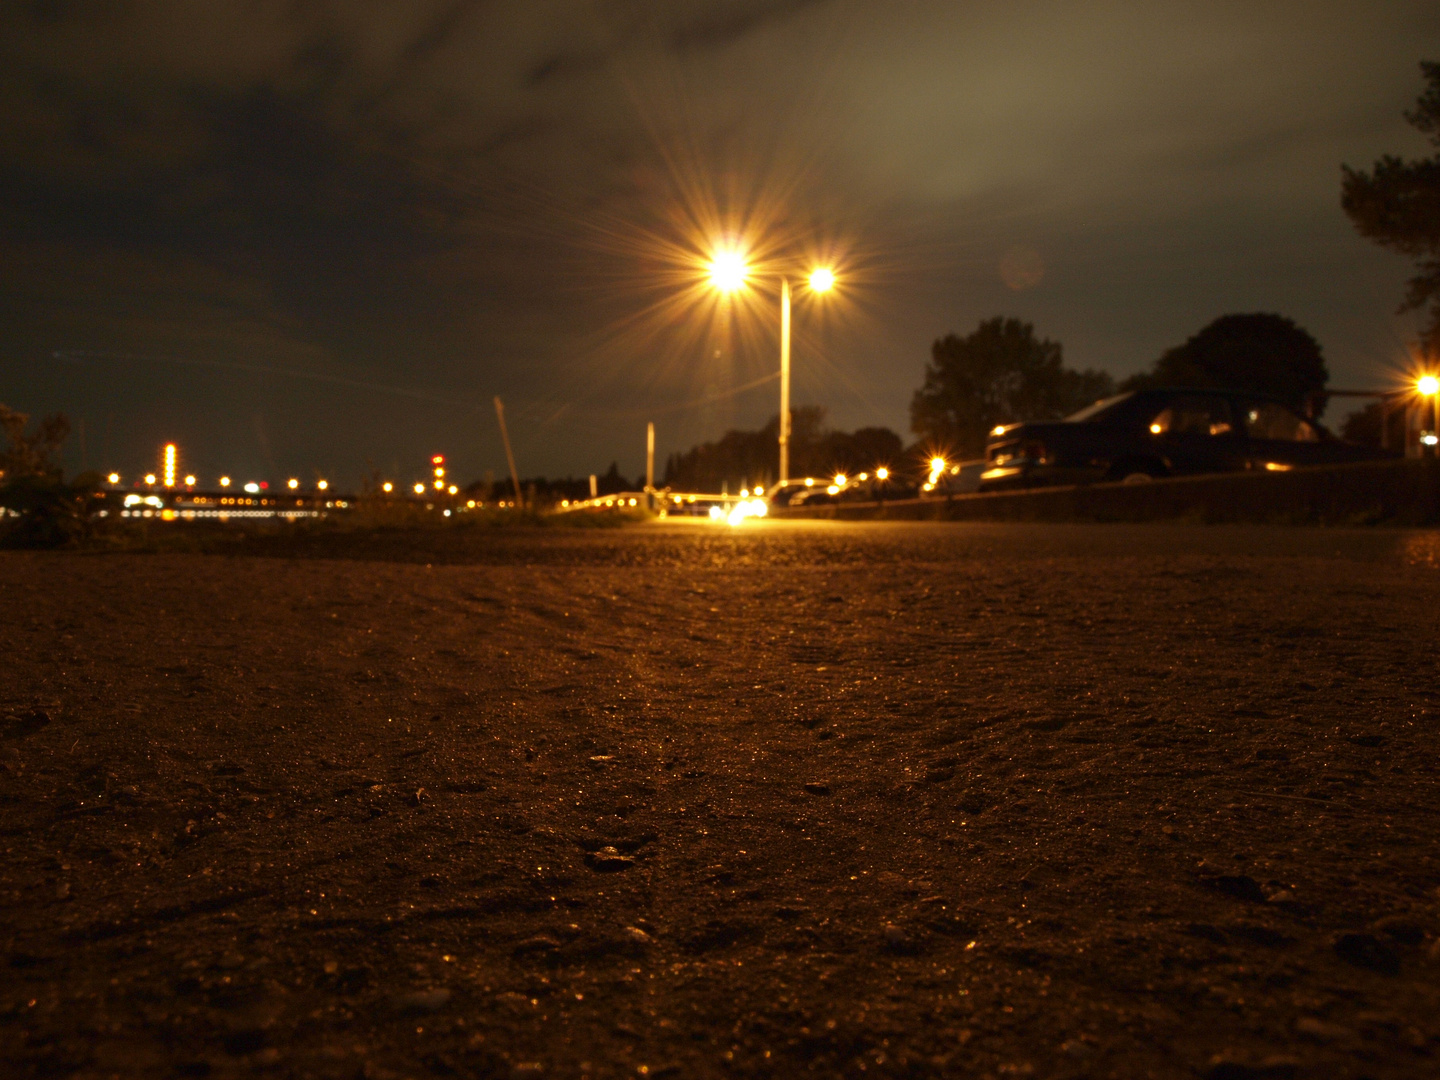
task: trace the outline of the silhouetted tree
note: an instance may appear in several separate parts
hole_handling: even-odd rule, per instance
[[[1302,412],[1323,407],[1322,391],[1329,377],[1318,341],[1291,320],[1275,314],[1235,314],[1217,318],[1184,343],[1165,352],[1150,371],[1127,378],[1120,387],[1126,390],[1162,387],[1231,388],[1274,395]]]
[[[1343,168],[1342,207],[1361,236],[1415,259],[1418,272],[1410,281],[1401,311],[1428,309],[1430,318],[1422,333],[1422,342],[1431,353],[1440,353],[1440,153],[1431,158],[1408,162],[1390,154],[1379,159],[1369,173]],[[1405,114],[1407,120],[1430,138],[1431,143],[1440,151],[1440,63],[1422,62],[1421,68],[1426,85],[1414,109]]]
[[[0,480],[22,477],[51,477],[60,475],[60,469],[54,457],[70,432],[69,422],[62,414],[56,414],[44,419],[33,434],[26,433],[30,417],[0,403],[0,432],[4,438],[4,445],[0,449]]]
[[[1114,391],[1109,375],[1095,370],[1077,371],[1065,368],[1061,344],[1036,337],[1032,325],[1013,318],[996,318],[981,322],[975,331],[963,338],[950,334],[934,343],[923,386],[913,397],[911,407],[912,430],[932,445],[971,458],[982,453],[989,430],[998,424],[1022,420],[1044,420],[1062,417]]]
[[[714,442],[700,444],[685,452],[672,454],[666,462],[663,484],[678,490],[719,492],[724,484],[736,491],[742,484],[765,485],[775,478],[778,465],[778,415],[757,431],[731,430]],[[815,406],[804,406],[792,410],[790,466],[791,477],[828,476],[838,470],[855,473],[886,464],[893,466],[903,450],[899,436],[885,427],[862,428],[850,434],[825,428],[825,410]]]
[[[1341,430],[1342,437],[1358,444],[1376,447],[1382,446],[1382,402],[1375,401],[1352,413],[1347,417]],[[1392,404],[1385,415],[1384,421],[1389,438],[1384,443],[1393,449],[1403,447],[1406,434],[1405,427],[1407,416],[1405,409]]]
[[[42,548],[65,546],[83,539],[92,532],[94,506],[99,478],[93,474],[83,474],[68,484],[55,457],[70,429],[65,416],[57,414],[43,420],[34,434],[27,434],[29,417],[0,404],[0,431],[5,438],[0,450],[0,507],[19,516],[0,522],[0,546]]]

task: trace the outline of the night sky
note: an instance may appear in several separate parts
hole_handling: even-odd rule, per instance
[[[766,277],[749,300],[725,309],[696,283],[711,237],[741,237],[771,272],[834,259],[844,287],[822,305],[802,297],[796,308],[795,404],[822,404],[838,427],[885,424],[908,436],[908,406],[934,338],[994,315],[1019,315],[1065,346],[1067,363],[1126,376],[1224,312],[1279,311],[1321,340],[1336,386],[1379,386],[1403,360],[1415,322],[1395,315],[1410,264],[1358,238],[1339,208],[1340,164],[1367,167],[1383,152],[1423,157],[1427,144],[1402,118],[1420,90],[1419,60],[1440,58],[1440,8],[1432,0],[1044,3],[937,0],[145,0],[30,0],[0,7],[0,402],[83,420],[86,464],[132,475],[153,468],[160,443],[178,441],[184,470],[257,479],[324,474],[349,487],[369,464],[402,481],[424,474],[430,453],[448,453],[461,480],[506,473],[490,399],[504,396],[523,475],[642,470],[645,420],[655,420],[661,456],[775,413],[775,296]]]

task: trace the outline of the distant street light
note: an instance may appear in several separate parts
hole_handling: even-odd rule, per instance
[[[222,476],[219,480],[219,485],[223,488],[228,488],[231,483],[231,478],[228,476]]]
[[[287,482],[287,486],[292,490],[296,490],[299,486],[299,482],[297,478],[290,478]]]
[[[382,490],[386,493],[391,493],[393,490],[393,483],[388,481],[387,481],[382,484]]]
[[[323,491],[328,490],[328,481],[322,479],[317,482],[317,486],[318,490]]]
[[[107,478],[108,482],[112,485],[118,485],[121,479],[120,474],[112,472]]]
[[[790,390],[791,344],[791,288],[789,275],[780,273],[780,375],[779,460],[778,479],[781,484],[788,482],[789,456],[788,450],[791,432]],[[743,253],[735,249],[721,249],[714,254],[708,266],[710,281],[715,288],[724,293],[734,293],[746,287],[755,272],[748,264]],[[831,291],[837,282],[834,271],[827,267],[816,267],[808,274],[807,281],[812,293],[823,294]]]

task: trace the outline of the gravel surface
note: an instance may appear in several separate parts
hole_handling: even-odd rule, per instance
[[[1420,1077],[1440,1070],[1440,795],[1437,772],[1440,533],[1176,527],[751,523],[756,526],[662,525],[610,530],[466,530],[245,540],[236,556],[0,554],[0,1063],[10,1076],[578,1076]]]

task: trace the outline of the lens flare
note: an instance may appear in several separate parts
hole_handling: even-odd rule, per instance
[[[747,284],[750,273],[750,269],[743,254],[737,251],[718,251],[709,262],[708,271],[712,285],[720,291],[728,293],[740,290]]]
[[[1426,396],[1434,395],[1440,391],[1440,379],[1433,375],[1425,375],[1418,379],[1416,384],[1416,388],[1419,394]]]
[[[834,272],[830,268],[820,267],[811,272],[808,280],[811,290],[818,293],[824,293],[829,291],[835,286],[836,280]]]

